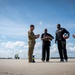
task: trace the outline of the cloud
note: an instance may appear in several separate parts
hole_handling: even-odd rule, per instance
[[[28,43],[27,42],[19,41],[11,42],[13,41],[10,41],[6,42],[0,43],[0,57],[10,57],[14,58],[14,56],[17,52],[19,54],[21,58],[27,58],[28,56]],[[41,50],[40,46],[41,48],[41,43],[39,42],[37,42],[35,46],[34,53],[38,59],[39,56],[40,58],[41,56]]]
[[[67,42],[67,48],[68,52],[75,52],[75,44],[69,42],[68,44]]]
[[[40,48],[38,47],[42,46],[42,42],[36,42],[35,48]]]
[[[41,20],[39,23],[41,26],[43,24]]]
[[[16,48],[20,49],[20,48],[24,49],[25,48],[26,50],[28,46],[26,45],[28,44],[22,41],[18,41],[14,42],[9,41],[7,42],[1,43],[1,47],[5,49],[18,49]]]
[[[66,47],[67,51],[68,57],[75,57],[75,44],[70,42],[67,42],[66,46],[68,47]],[[57,57],[58,56],[59,57],[58,49],[56,44],[53,44],[51,47],[51,56],[53,57]]]
[[[7,37],[3,35],[4,36],[0,36],[2,37],[0,38],[7,39]]]
[[[28,56],[28,43],[23,41],[17,41],[13,42],[11,41],[7,41],[9,42],[4,42],[0,43],[0,57],[10,57],[14,58],[15,54],[18,53],[21,59],[22,58],[27,58]],[[36,58],[41,58],[42,52],[42,42],[39,41],[38,43],[37,41],[34,49],[34,54]],[[74,44],[70,42],[67,43],[67,48],[68,56],[71,57],[71,56],[75,57],[75,44]],[[53,44],[50,49],[50,57],[59,57],[58,48],[57,49],[57,44]]]
[[[27,45],[28,44],[22,41],[11,42],[11,41],[8,41],[8,42],[3,42],[3,43],[0,43],[0,57],[14,57],[14,56],[17,53],[21,55],[21,58],[22,56],[24,57],[27,57],[28,45]],[[23,55],[25,55],[25,56],[23,56]],[[24,54],[22,55],[22,54]],[[26,54],[26,55],[25,55]]]
[[[51,52],[53,53],[57,52],[57,45],[55,44],[54,43],[51,47]]]
[[[67,42],[67,51],[68,57],[75,57],[75,44],[70,42]],[[40,42],[36,42],[36,45],[34,51],[34,55],[37,55],[35,56],[40,58],[42,54],[42,42],[38,41]],[[57,44],[53,44],[50,49],[50,57],[59,57],[58,48],[57,49]]]
[[[50,49],[50,56],[53,57],[59,57],[59,55],[58,51],[57,44],[53,44]]]

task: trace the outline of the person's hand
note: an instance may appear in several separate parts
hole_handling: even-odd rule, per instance
[[[48,39],[52,39],[52,37],[48,36],[47,37]]]
[[[40,34],[38,34],[38,37],[40,37]]]
[[[56,45],[57,43],[57,41],[55,40]]]
[[[50,39],[50,36],[47,36],[47,39]]]
[[[72,38],[75,38],[75,34],[71,35],[74,37]]]
[[[49,38],[47,37],[47,36],[43,38],[45,39]]]
[[[39,33],[37,36],[36,34],[36,38],[39,38],[40,37]]]

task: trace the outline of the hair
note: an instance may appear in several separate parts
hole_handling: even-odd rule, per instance
[[[46,28],[45,30],[47,30]]]
[[[61,25],[59,24],[56,25],[61,27]]]
[[[34,27],[34,25],[30,25],[30,27]]]

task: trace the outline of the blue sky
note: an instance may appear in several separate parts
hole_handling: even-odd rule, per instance
[[[28,47],[27,41],[28,43],[27,33],[29,29],[30,24],[34,24],[35,26],[35,34],[38,34],[39,32],[40,36],[43,32],[45,28],[47,28],[49,33],[53,35],[55,38],[56,25],[59,23],[70,32],[70,37],[67,41],[67,46],[68,56],[71,57],[69,56],[75,57],[75,40],[73,37],[72,39],[72,34],[75,34],[75,0],[0,0],[0,57],[14,57],[14,56],[17,52],[21,58],[25,58],[27,57]],[[34,55],[35,53],[36,57],[39,57],[40,59],[41,55],[41,46],[42,42],[41,42],[40,38],[36,40],[37,42],[35,48]],[[57,46],[54,42],[54,40],[52,41],[51,52],[51,57],[55,56],[59,56],[58,53]]]

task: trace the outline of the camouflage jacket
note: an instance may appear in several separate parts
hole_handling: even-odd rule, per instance
[[[35,34],[33,32],[29,31],[28,32],[28,41],[29,39],[28,43],[31,44],[35,44]]]

